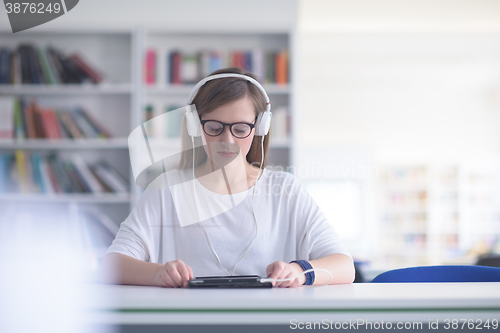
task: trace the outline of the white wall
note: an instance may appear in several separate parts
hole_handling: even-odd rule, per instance
[[[464,0],[411,1],[407,0],[372,0],[329,1],[308,0],[299,2],[298,58],[298,112],[300,116],[299,141],[302,145],[297,155],[299,162],[301,153],[318,146],[355,145],[368,146],[376,160],[383,163],[428,162],[438,159],[455,160],[468,155],[500,153],[500,21],[500,1]]]
[[[40,29],[49,30],[62,28],[77,29],[90,29],[94,30],[132,28],[138,27],[165,29],[173,29],[187,31],[192,30],[222,30],[228,32],[232,30],[255,30],[286,29],[296,24],[296,0],[275,0],[271,1],[259,0],[246,1],[214,0],[205,1],[195,0],[81,0],[76,7],[61,17],[33,29]],[[0,10],[0,28],[9,29],[7,14],[5,10]]]

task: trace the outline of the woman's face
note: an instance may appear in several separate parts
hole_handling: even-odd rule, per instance
[[[225,166],[239,156],[245,160],[251,146],[254,136],[255,128],[251,129],[250,135],[246,138],[240,139],[232,135],[229,126],[225,126],[222,133],[217,136],[208,136],[202,128],[204,148],[210,160],[213,161],[215,167],[218,168]],[[252,101],[248,96],[243,98],[216,108],[212,112],[201,115],[201,120],[214,120],[229,124],[240,122],[254,124],[256,117]],[[235,130],[237,136],[238,134]]]

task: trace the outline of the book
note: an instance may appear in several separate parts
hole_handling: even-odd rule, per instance
[[[13,107],[14,111],[14,133],[15,131],[14,137],[17,139],[21,139],[25,138],[25,137],[22,112],[21,107],[21,103],[19,99],[14,99],[14,103]]]
[[[145,83],[151,85],[155,84],[156,82],[156,51],[152,49],[149,49],[146,51],[144,68],[145,78]]]
[[[22,193],[28,193],[30,189],[28,179],[29,176],[28,171],[26,167],[27,165],[25,152],[22,150],[16,150],[15,153],[15,157],[17,173],[19,181],[19,187]]]
[[[41,47],[36,47],[36,50],[37,54],[41,67],[41,69],[46,80],[45,84],[46,83],[52,85],[58,83],[58,81],[56,78],[55,74],[51,65],[49,62],[45,52]]]
[[[0,153],[0,193],[6,193],[8,192],[7,183],[8,176],[7,172],[8,168],[8,155],[4,153]]]
[[[70,58],[79,68],[86,76],[90,78],[93,83],[99,83],[103,81],[103,74],[102,74],[94,67],[89,65],[88,61],[84,60],[83,56],[75,53],[70,56]]]
[[[10,56],[11,52],[9,48],[5,47],[1,47],[3,48],[0,48],[0,84],[9,84],[10,82],[9,78],[10,74],[9,68],[10,62]]]
[[[184,84],[195,84],[198,79],[198,63],[196,54],[184,54],[181,61],[180,68],[180,81]]]
[[[87,164],[83,160],[81,156],[75,154],[71,156],[71,160],[76,168],[78,172],[82,177],[84,181],[87,185],[91,192],[96,193],[103,193],[105,190],[93,173],[90,170]]]
[[[93,169],[95,173],[101,180],[103,182],[114,192],[128,192],[128,185],[124,178],[120,175],[112,168],[105,162],[101,162],[96,165]]]
[[[54,184],[54,180],[50,173],[49,167],[47,161],[47,159],[43,157],[40,157],[39,161],[40,177],[41,180],[43,193],[50,194],[52,194],[56,192],[56,190]]]
[[[14,97],[8,97],[0,96],[0,138],[8,138],[10,139],[14,138]]]

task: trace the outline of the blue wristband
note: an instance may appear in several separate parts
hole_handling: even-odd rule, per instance
[[[300,265],[304,272],[305,271],[313,268],[309,262],[305,260],[295,260],[290,262],[291,263],[296,263]],[[306,278],[306,283],[305,281],[304,285],[313,285],[313,284],[315,280],[315,276],[314,271],[312,271],[305,274]]]

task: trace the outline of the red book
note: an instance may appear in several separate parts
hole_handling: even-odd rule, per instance
[[[180,70],[182,58],[181,54],[178,52],[174,52],[172,58],[172,83],[175,84],[182,84],[182,83],[180,75]]]
[[[55,138],[54,135],[51,122],[50,116],[48,110],[43,110],[41,113],[41,118],[45,135],[47,139],[51,139]]]
[[[44,130],[43,122],[40,108],[35,104],[33,104],[33,117],[35,126],[36,138],[45,138],[46,134]]]
[[[275,70],[276,83],[279,84],[286,84],[288,81],[288,64],[287,66],[288,60],[287,61],[288,56],[286,50],[283,50],[276,55]]]
[[[89,77],[94,83],[98,83],[102,82],[103,78],[103,76],[86,62],[87,61],[84,61],[80,55],[76,54],[72,54],[70,58],[80,69],[83,73]]]
[[[145,78],[146,84],[154,84],[156,83],[156,79],[155,75],[156,71],[156,51],[151,49],[147,50],[145,60],[145,73],[146,77]]]
[[[46,111],[49,115],[50,125],[54,138],[60,139],[61,137],[60,128],[59,130],[59,125],[55,112],[55,110],[51,109]]]

